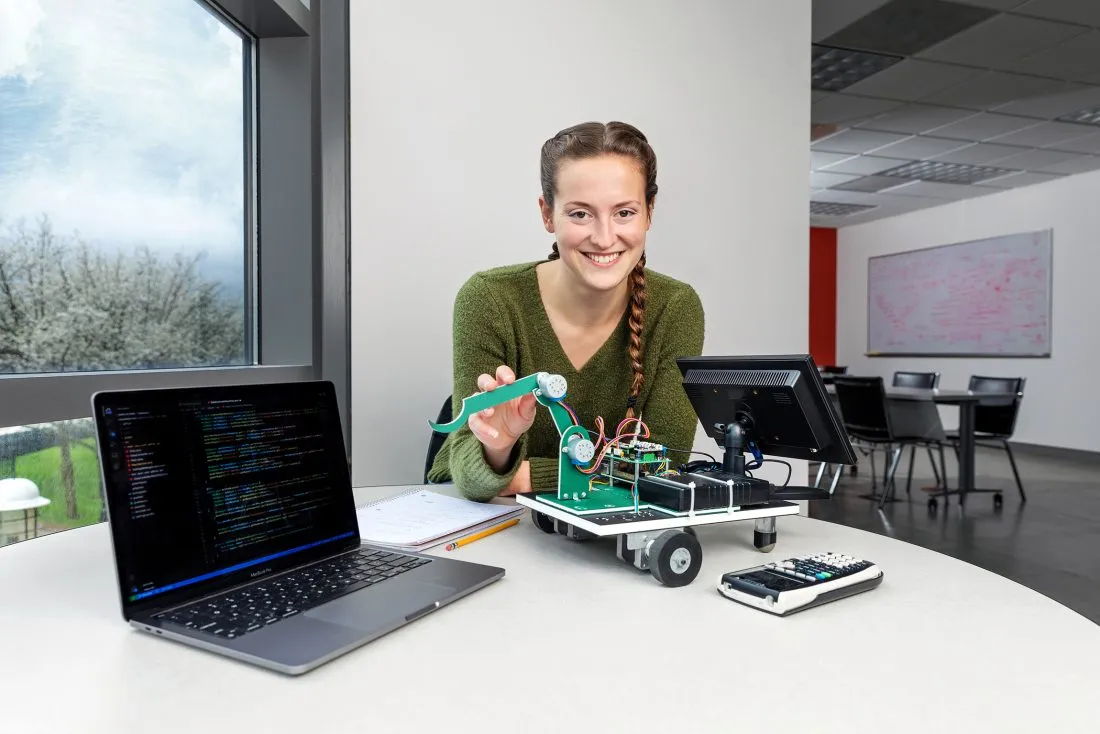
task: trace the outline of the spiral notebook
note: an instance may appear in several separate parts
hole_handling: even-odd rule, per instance
[[[413,487],[406,491],[356,509],[361,539],[370,544],[409,550],[417,550],[443,543],[506,521],[523,513],[525,509],[519,505],[476,502],[435,492],[425,487]]]

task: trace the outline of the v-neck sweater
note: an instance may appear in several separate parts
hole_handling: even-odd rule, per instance
[[[579,370],[574,368],[552,326],[540,293],[535,267],[546,260],[494,268],[473,274],[461,287],[454,300],[452,409],[457,417],[463,398],[477,392],[477,377],[483,373],[493,375],[499,365],[507,365],[520,377],[543,371],[564,376],[568,387],[564,400],[595,441],[599,436],[594,418],[603,416],[606,437],[613,438],[617,426],[626,416],[633,373],[628,352],[630,334],[627,308],[611,335]],[[673,463],[685,463],[695,441],[697,418],[682,385],[677,357],[701,355],[704,341],[704,312],[700,298],[692,286],[647,268],[645,272],[646,305],[642,339],[644,380],[634,411],[649,428],[649,440],[668,446]],[[533,425],[519,440],[504,472],[496,472],[485,459],[482,445],[467,425],[448,435],[429,470],[428,480],[436,483],[452,481],[465,497],[483,502],[493,498],[508,486],[523,460],[529,462],[532,489],[537,492],[557,490],[560,435],[548,409],[538,405]]]

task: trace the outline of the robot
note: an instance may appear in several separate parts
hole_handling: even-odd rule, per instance
[[[615,536],[617,558],[642,571],[648,571],[657,582],[670,587],[688,586],[698,575],[704,554],[694,528],[700,525],[755,520],[754,545],[760,552],[770,552],[776,544],[776,516],[798,514],[798,504],[778,498],[771,483],[746,475],[743,450],[746,425],[732,424],[725,431],[726,460],[720,467],[704,461],[673,469],[666,446],[643,440],[650,436],[648,426],[639,419],[623,420],[613,436],[605,436],[602,418],[596,420],[599,435],[595,440],[564,401],[568,382],[560,375],[540,371],[489,391],[464,397],[459,415],[445,425],[429,421],[430,428],[445,435],[461,428],[472,414],[529,393],[550,412],[560,435],[557,491],[518,494],[515,501],[529,509],[533,523],[547,534],[557,533],[576,540]],[[759,453],[751,445],[747,446],[760,462]]]

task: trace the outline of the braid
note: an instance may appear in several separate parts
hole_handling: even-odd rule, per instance
[[[645,269],[646,259],[643,251],[642,257],[631,272],[629,277],[630,283],[630,314],[629,318],[630,336],[628,351],[633,373],[626,418],[635,418],[634,407],[644,381],[642,341],[642,333],[644,325],[646,299],[645,284]]]

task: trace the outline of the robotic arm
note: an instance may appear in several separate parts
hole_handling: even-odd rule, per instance
[[[445,425],[429,421],[432,430],[445,434],[452,433],[465,425],[470,416],[482,410],[499,405],[528,393],[534,394],[537,402],[549,409],[560,436],[558,470],[558,498],[575,500],[587,497],[590,480],[590,466],[596,454],[595,446],[587,430],[579,424],[572,412],[562,402],[566,394],[567,382],[563,376],[541,371],[518,379],[511,384],[501,386],[491,391],[475,393],[463,399],[459,415]],[[580,471],[583,466],[587,471]]]

